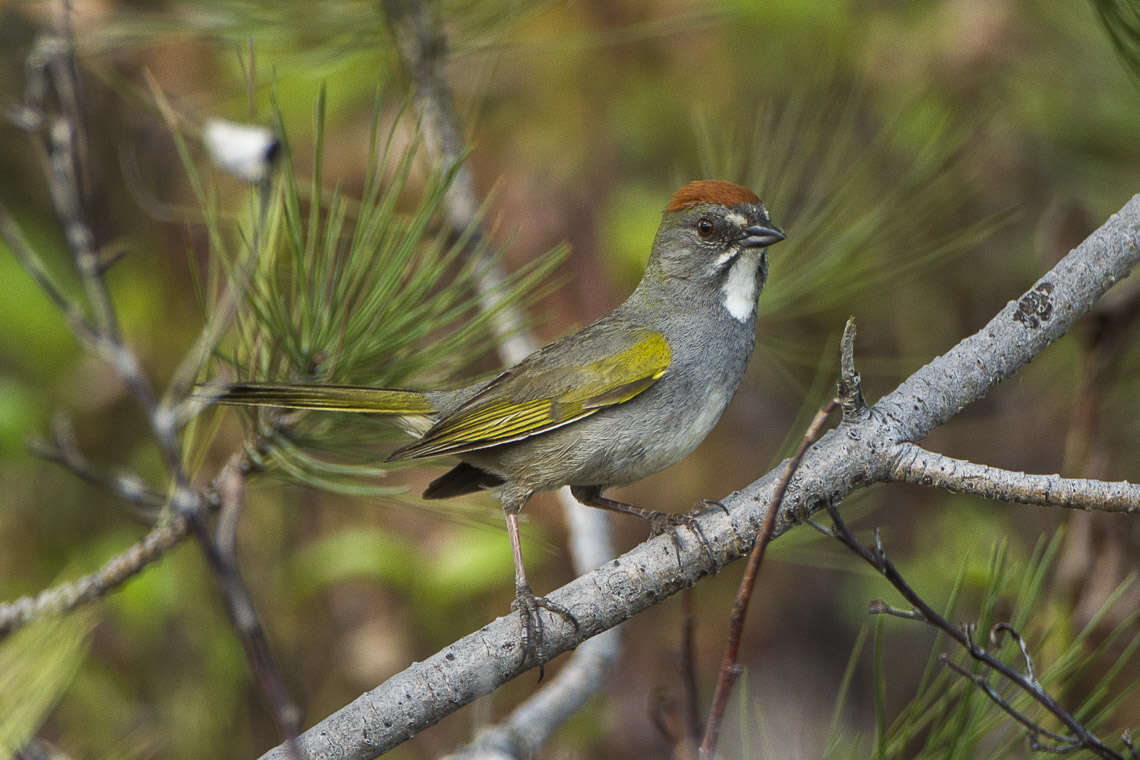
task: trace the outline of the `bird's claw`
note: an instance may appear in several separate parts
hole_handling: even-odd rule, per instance
[[[539,652],[542,646],[544,633],[544,624],[538,609],[543,608],[560,616],[573,626],[575,630],[580,630],[580,624],[568,609],[544,597],[536,596],[528,585],[516,588],[516,596],[511,606],[520,614],[523,635],[522,646],[523,663],[537,664],[539,669],[539,680],[542,680],[544,673],[544,662],[539,659]]]
[[[716,507],[723,511],[726,516],[730,516],[729,510],[724,503],[715,499],[701,498],[701,505],[707,508]]]
[[[805,524],[813,524],[811,513],[806,504],[801,502],[786,510],[787,520],[791,523],[796,525]]]
[[[688,528],[694,535],[710,561],[714,558],[712,547],[694,513],[677,513],[654,512],[647,517],[650,528],[650,537],[654,537],[670,531],[679,564],[681,546],[679,536],[675,529],[681,526]]]

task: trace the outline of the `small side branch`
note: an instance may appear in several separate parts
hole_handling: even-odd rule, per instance
[[[1077,738],[1063,736],[1045,729],[1012,706],[989,681],[987,672],[973,673],[944,654],[939,657],[940,662],[960,676],[971,682],[995,704],[1017,722],[1021,724],[1028,732],[1032,749],[1060,754],[1071,752],[1083,748],[1082,742]],[[1041,736],[1048,738],[1054,744],[1042,744]],[[1117,757],[1114,752],[1110,757]]]
[[[96,572],[73,581],[45,590],[34,596],[24,597],[0,604],[0,639],[19,628],[45,616],[69,612],[117,589],[163,555],[187,535],[187,522],[179,516],[171,516],[169,520],[156,526],[142,539],[107,562]]]
[[[55,283],[43,261],[28,240],[22,229],[5,205],[0,201],[0,236],[25,271],[63,315],[71,331],[84,346],[94,350],[97,343],[96,332],[86,318],[82,310],[63,293]]]
[[[872,548],[862,544],[847,527],[835,505],[829,505],[828,509],[833,525],[831,530],[812,523],[820,531],[836,538],[873,567],[891,583],[913,608],[911,612],[901,612],[878,602],[871,605],[871,613],[884,613],[921,621],[940,630],[963,647],[973,659],[985,666],[987,673],[996,673],[1033,699],[1069,730],[1069,737],[1048,730],[1011,706],[996,690],[985,675],[975,674],[943,657],[943,662],[978,686],[987,696],[1028,730],[1032,747],[1046,751],[1061,752],[1085,749],[1106,760],[1123,760],[1122,756],[1107,746],[1066,710],[1050,695],[1037,682],[1027,650],[1020,636],[1007,625],[997,625],[991,633],[991,642],[1004,632],[1013,634],[1020,647],[1026,666],[1026,673],[1021,673],[1000,660],[972,639],[973,625],[956,626],[941,615],[912,588],[887,556],[877,529]],[[1041,744],[1042,736],[1055,744]]]
[[[25,96],[25,108],[36,115],[33,121],[42,140],[47,166],[46,174],[53,205],[73,256],[73,262],[83,284],[99,330],[117,341],[120,334],[114,307],[103,277],[105,269],[96,246],[95,237],[86,218],[86,199],[84,191],[84,159],[86,155],[86,142],[79,100],[80,95],[68,6],[59,10],[58,32],[42,36],[28,58],[28,78]],[[58,113],[49,112],[48,98],[54,94]]]
[[[972,494],[988,499],[1030,504],[1133,514],[1140,511],[1140,485],[1124,481],[1114,482],[1084,479],[1070,479],[1055,475],[1038,475],[1000,469],[933,453],[911,443],[902,443],[897,446],[894,464],[890,472],[891,480],[946,489],[954,492]]]
[[[842,410],[842,421],[852,423],[866,416],[868,412],[862,390],[861,377],[855,367],[854,356],[854,349],[856,334],[856,325],[854,317],[849,317],[845,326],[840,347],[840,375],[838,383],[837,398]]]
[[[244,497],[244,473],[239,464],[241,457],[233,457],[219,476],[218,489],[222,514],[233,516],[219,523],[219,535],[216,540],[210,536],[204,510],[188,510],[186,520],[219,586],[231,624],[245,651],[247,662],[285,740],[288,756],[294,760],[300,760],[303,756],[297,743],[301,717],[300,710],[288,694],[283,678],[272,657],[268,639],[238,566],[232,533],[236,526],[236,515],[240,511]]]
[[[35,455],[64,467],[85,482],[105,490],[121,499],[131,506],[135,513],[148,524],[153,524],[165,501],[164,496],[147,486],[140,477],[133,473],[123,472],[112,474],[101,471],[86,458],[76,441],[74,431],[68,418],[60,413],[53,421],[51,440],[36,439],[29,443],[29,450]]]

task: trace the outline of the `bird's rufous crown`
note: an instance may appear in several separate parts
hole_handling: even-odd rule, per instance
[[[683,210],[701,204],[709,203],[722,205],[728,207],[746,203],[751,204],[759,203],[760,199],[752,190],[736,184],[720,180],[697,180],[687,184],[675,192],[666,208],[667,212]]]

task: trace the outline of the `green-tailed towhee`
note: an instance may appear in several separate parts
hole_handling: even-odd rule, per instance
[[[565,609],[533,594],[524,573],[518,531],[518,513],[533,493],[569,485],[579,502],[648,518],[656,531],[671,523],[670,516],[604,498],[608,486],[633,482],[668,467],[690,453],[714,426],[738,387],[755,343],[755,303],[767,277],[766,247],[785,239],[756,195],[747,188],[724,181],[704,180],[688,183],[674,194],[664,212],[642,280],[624,303],[580,331],[549,344],[492,379],[452,390],[413,391],[354,386],[243,383],[200,390],[220,403],[392,415],[419,439],[393,452],[390,460],[455,455],[461,462],[428,486],[424,498],[446,498],[485,489],[498,489],[514,556],[517,606],[523,618],[525,658],[541,638],[540,606],[574,620]]]

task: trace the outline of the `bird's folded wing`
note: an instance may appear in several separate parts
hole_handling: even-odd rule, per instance
[[[671,358],[671,350],[667,340],[658,332],[642,328],[587,330],[546,347],[491,381],[469,401],[439,420],[417,441],[394,452],[390,459],[405,459],[462,453],[520,440],[552,430],[633,398],[649,387],[667,371]]]

